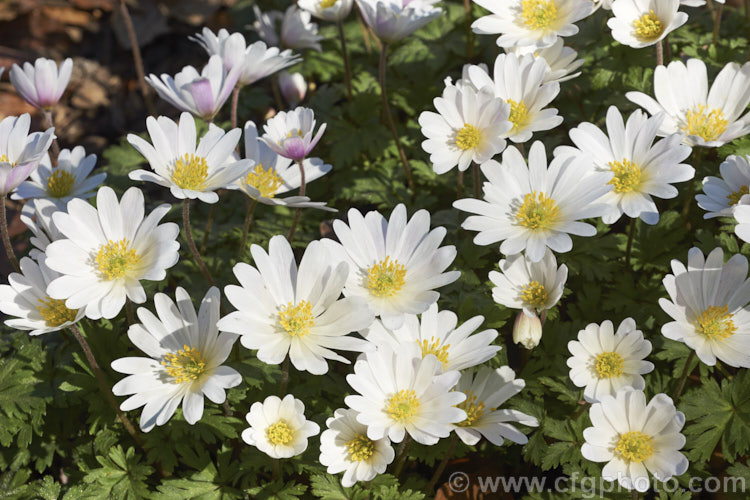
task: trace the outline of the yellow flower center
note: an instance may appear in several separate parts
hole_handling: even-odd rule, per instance
[[[520,225],[532,230],[546,230],[554,227],[557,223],[559,215],[559,210],[554,200],[550,198],[544,193],[535,191],[525,195],[524,200],[516,215],[517,220]]]
[[[68,309],[65,305],[65,300],[61,299],[54,299],[50,297],[46,297],[45,299],[39,299],[39,304],[37,308],[45,322],[46,326],[51,327],[57,327],[67,322],[74,322],[76,318],[78,310]]]
[[[739,190],[734,192],[727,196],[730,205],[734,205],[738,204],[741,198],[745,195],[750,194],[749,186],[743,184]]]
[[[392,395],[388,401],[385,411],[392,419],[402,423],[408,422],[417,412],[420,406],[420,403],[414,390],[408,389],[410,390],[402,390]]]
[[[281,306],[279,310],[279,322],[286,332],[292,337],[296,336],[303,337],[309,334],[311,329],[315,324],[312,312],[312,306],[310,302],[303,300],[295,306],[291,301],[286,306]]]
[[[174,383],[179,384],[196,380],[204,373],[206,366],[206,360],[202,357],[202,353],[194,348],[185,345],[176,353],[169,353],[165,354],[165,360],[160,363],[164,366],[167,374],[174,378]]]
[[[124,238],[116,243],[111,240],[106,244],[101,245],[95,259],[101,274],[108,280],[112,280],[124,277],[130,271],[139,263],[139,256],[133,248],[130,248],[130,243],[128,239]]]
[[[321,0],[320,5],[320,7],[324,10],[334,6],[336,4],[337,0]]]
[[[208,165],[205,158],[186,153],[183,157],[179,157],[175,162],[171,180],[180,188],[195,191],[201,191],[205,189],[205,183],[208,176]]]
[[[624,359],[620,354],[610,351],[606,351],[599,354],[595,359],[594,367],[598,378],[602,379],[607,378],[620,377],[624,372]]]
[[[272,167],[267,170],[263,168],[262,164],[258,164],[246,177],[246,183],[252,186],[260,191],[260,196],[267,198],[273,198],[277,190],[283,183],[281,178]]]
[[[733,321],[733,315],[728,312],[728,304],[720,307],[716,306],[710,306],[697,317],[697,328],[698,332],[706,337],[710,340],[723,340],[735,334],[736,332],[736,327]]]
[[[639,41],[646,42],[654,41],[660,37],[664,31],[664,27],[660,19],[656,15],[653,10],[650,10],[648,14],[644,14],[633,22],[635,30],[635,36]]]
[[[521,292],[521,299],[534,308],[540,308],[547,304],[548,295],[544,286],[539,282],[534,280],[524,286]]]
[[[265,432],[267,440],[274,445],[289,445],[294,439],[295,433],[293,429],[282,419],[266,428]]]
[[[609,162],[610,170],[614,173],[614,177],[607,183],[614,186],[613,191],[618,194],[636,191],[640,189],[643,179],[642,170],[637,164],[633,163],[626,159],[621,161]]]
[[[507,99],[506,101],[511,107],[510,114],[508,119],[513,125],[510,134],[515,133],[527,126],[528,122],[528,110],[523,100],[517,102],[511,99]]]
[[[631,431],[621,435],[615,448],[615,454],[624,460],[639,463],[653,455],[653,441],[652,437],[639,431]]]
[[[717,139],[724,133],[728,126],[728,122],[720,108],[713,109],[709,109],[701,103],[686,111],[686,123],[681,129],[688,135],[698,136],[704,139],[704,141],[713,141]]]
[[[64,170],[57,168],[48,179],[47,191],[48,191],[50,197],[57,198],[61,198],[67,196],[72,189],[75,183],[75,177],[70,173]]]
[[[529,29],[536,30],[543,30],[549,28],[557,19],[557,9],[554,0],[524,0],[521,2],[522,10],[521,15],[523,22]]]
[[[8,157],[4,154],[0,154],[0,163],[4,162],[6,163],[10,163],[12,169],[13,168],[17,165],[17,162],[10,162]]]
[[[365,435],[357,433],[354,438],[346,443],[345,445],[348,451],[348,457],[350,461],[357,462],[366,462],[373,456],[376,444]]]
[[[429,354],[433,354],[443,366],[444,369],[447,369],[449,358],[449,353],[450,345],[448,344],[441,346],[439,339],[437,340],[433,337],[428,340],[423,340],[419,343],[423,358]]]
[[[385,259],[372,266],[368,269],[367,283],[367,287],[372,294],[378,297],[392,297],[404,286],[406,270],[405,266],[399,264],[397,260],[391,261],[388,255]]]
[[[461,403],[457,405],[457,407],[464,410],[468,417],[457,425],[462,427],[471,427],[483,416],[485,408],[484,402],[478,400],[477,396],[471,390],[466,394],[467,398]]]
[[[456,145],[462,150],[472,149],[478,146],[481,141],[480,131],[475,127],[468,124],[464,124],[464,127],[457,132],[456,137]]]

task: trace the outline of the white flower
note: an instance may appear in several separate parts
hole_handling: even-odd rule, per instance
[[[226,397],[225,390],[240,384],[242,379],[239,373],[231,367],[221,365],[226,361],[237,338],[234,334],[219,333],[216,327],[220,306],[220,293],[217,287],[210,288],[203,299],[197,316],[190,295],[181,287],[177,287],[175,292],[176,304],[164,293],[155,294],[154,303],[158,317],[146,308],[138,308],[137,313],[140,322],[129,326],[128,336],[132,343],[150,357],[126,357],[115,360],[110,364],[115,371],[129,375],[113,386],[112,391],[116,396],[133,395],[121,404],[120,409],[125,412],[144,406],[140,421],[140,428],[146,433],[156,425],[164,425],[170,418],[181,401],[184,418],[190,424],[196,423],[202,417],[204,406],[204,396],[216,404],[224,403]]]
[[[399,329],[403,323],[405,314],[421,314],[437,301],[439,294],[435,289],[453,282],[461,275],[459,271],[444,272],[456,257],[456,250],[454,246],[439,247],[446,234],[445,228],[440,227],[430,230],[430,214],[425,210],[418,210],[408,222],[406,208],[403,204],[398,204],[387,221],[378,211],[370,211],[364,217],[356,208],[348,211],[348,225],[340,220],[334,220],[333,227],[339,242],[328,239],[323,240],[336,258],[349,264],[349,275],[343,292],[347,296],[364,297],[373,311],[388,329]]]
[[[37,108],[48,109],[57,104],[66,89],[72,73],[73,61],[69,58],[65,59],[59,69],[56,61],[44,58],[37,58],[32,66],[29,62],[24,62],[23,69],[14,63],[9,74],[10,80],[16,90],[28,103]]]
[[[326,123],[322,124],[314,136],[316,122],[313,110],[302,107],[285,112],[280,112],[266,122],[262,139],[268,146],[278,154],[287,158],[297,161],[304,159],[316,145],[322,136],[326,128]]]
[[[501,47],[524,46],[530,45],[540,48],[548,47],[554,44],[557,38],[575,35],[579,30],[575,23],[588,16],[594,11],[594,4],[589,0],[507,0],[500,2],[492,0],[473,0],[493,14],[478,18],[471,26],[474,32],[480,34],[500,34],[496,44]]]
[[[440,439],[448,436],[456,424],[468,418],[466,412],[455,406],[465,400],[465,394],[452,390],[458,381],[460,375],[457,370],[442,372],[439,361],[433,354],[423,358],[417,345],[405,345],[396,352],[384,348],[365,353],[354,365],[354,374],[347,375],[347,382],[359,394],[347,396],[344,403],[358,412],[357,421],[367,426],[367,437],[375,441],[387,436],[392,442],[401,442],[407,432],[418,444],[433,445]]]
[[[318,35],[318,24],[311,22],[311,13],[301,10],[295,5],[289,6],[283,14],[279,11],[261,12],[257,5],[253,6],[256,19],[252,26],[262,40],[272,46],[279,45],[287,49],[306,49],[321,50],[320,42],[324,38]],[[280,21],[280,36],[276,30],[276,25]]]
[[[735,227],[735,234],[742,240],[746,242],[750,242],[750,205],[746,204],[750,202],[750,201],[746,197],[745,201],[747,202],[736,207],[734,214],[737,224]]]
[[[495,286],[492,290],[492,297],[495,302],[509,308],[516,309],[522,309],[524,313],[530,317],[554,307],[561,298],[568,275],[568,268],[563,263],[559,268],[554,254],[548,247],[542,259],[537,262],[532,262],[524,255],[520,253],[499,261],[500,272],[494,271],[489,272],[489,278]]]
[[[530,350],[537,346],[540,342],[543,328],[540,318],[534,313],[530,316],[522,311],[517,314],[515,321],[512,334],[513,342],[521,345],[525,348]]]
[[[576,59],[578,52],[571,48],[564,46],[564,40],[558,37],[554,44],[549,47],[538,49],[534,46],[515,46],[505,48],[505,53],[514,53],[518,56],[522,56],[527,54],[531,54],[536,58],[543,58],[548,65],[543,82],[556,82],[560,83],[575,78],[581,74],[580,71],[574,72],[584,64],[584,59]]]
[[[500,409],[501,405],[525,388],[525,380],[515,378],[515,372],[506,365],[494,370],[488,367],[481,367],[475,375],[470,371],[463,371],[455,390],[466,394],[466,400],[457,406],[467,413],[467,419],[457,424],[455,432],[464,443],[471,446],[476,445],[483,436],[495,446],[501,446],[506,439],[519,444],[526,444],[529,439],[510,422],[515,422],[534,427],[540,425],[537,419],[519,411],[510,409]]]
[[[457,314],[445,310],[438,312],[438,305],[434,302],[421,316],[421,320],[414,314],[406,314],[404,324],[398,329],[390,330],[377,320],[367,329],[361,332],[366,339],[380,348],[385,347],[397,353],[405,344],[418,346],[422,357],[432,354],[439,360],[443,371],[454,370],[461,370],[478,365],[492,358],[502,347],[491,344],[498,334],[495,329],[487,329],[472,335],[484,320],[484,316],[474,316],[457,328]]]
[[[531,53],[521,56],[514,54],[502,54],[497,57],[494,67],[494,81],[481,66],[473,66],[468,69],[468,75],[475,88],[481,88],[489,85],[494,88],[495,96],[504,100],[511,106],[509,118],[514,127],[506,134],[513,142],[522,143],[531,139],[533,132],[549,130],[558,126],[563,120],[555,108],[544,109],[559,93],[560,85],[556,82],[544,82],[549,67],[544,59],[540,58],[535,59]]]
[[[592,323],[578,333],[578,341],[568,341],[568,349],[572,356],[567,359],[567,364],[570,369],[569,377],[577,387],[584,387],[584,399],[590,403],[600,401],[604,395],[613,395],[620,389],[628,385],[641,391],[646,387],[642,375],[653,371],[655,365],[643,359],[652,351],[652,345],[648,340],[644,340],[643,333],[636,329],[636,323],[631,317],[623,320],[615,333],[611,320],[606,320],[600,325]]]
[[[299,7],[309,12],[314,16],[320,19],[333,22],[339,22],[346,18],[350,14],[354,1],[352,0],[300,0],[298,3]]]
[[[356,420],[357,412],[349,409],[337,409],[332,417],[326,420],[327,430],[321,434],[320,455],[319,460],[322,465],[327,466],[327,473],[332,474],[344,473],[341,482],[344,487],[351,487],[357,482],[364,482],[372,480],[376,475],[384,473],[388,464],[392,463],[395,457],[395,453],[387,436],[375,441],[367,437],[367,427]]]
[[[60,210],[64,210],[67,202],[74,198],[88,199],[94,195],[94,190],[106,179],[106,173],[101,173],[88,177],[95,165],[97,157],[93,154],[87,155],[83,146],[77,146],[72,150],[64,149],[59,152],[57,167],[52,168],[48,154],[43,158],[38,169],[31,174],[30,179],[19,185],[16,192],[12,195],[12,199],[27,199],[42,198],[51,200]]]
[[[731,217],[740,203],[741,198],[750,193],[750,156],[739,156],[731,155],[719,166],[721,177],[707,176],[703,181],[703,188],[704,194],[699,194],[695,197],[700,207],[708,212],[704,215],[705,219],[717,217]]]
[[[166,270],[178,262],[179,244],[176,240],[180,228],[174,223],[158,224],[171,207],[167,204],[158,205],[144,220],[144,199],[142,191],[134,187],[127,190],[119,203],[113,189],[102,186],[97,192],[97,208],[80,199],[73,199],[68,203],[67,212],[58,211],[53,214],[54,225],[67,238],[54,241],[46,248],[47,266],[63,275],[50,283],[47,292],[53,299],[66,299],[66,308],[77,309],[86,306],[86,316],[91,319],[114,318],[125,304],[126,297],[135,303],[146,302],[146,294],[139,280],[162,281],[166,276]]]
[[[410,35],[418,29],[424,26],[432,20],[442,14],[442,9],[434,7],[435,0],[356,0],[363,18],[368,25],[382,42],[389,44],[396,42]]]
[[[303,100],[306,94],[307,88],[307,84],[301,73],[293,73],[291,74],[283,70],[278,77],[278,82],[280,90],[285,100],[293,107]]]
[[[280,364],[288,354],[295,369],[319,375],[328,372],[328,359],[349,363],[347,359],[332,350],[364,351],[370,347],[366,341],[347,334],[368,327],[374,318],[365,301],[358,297],[339,298],[350,268],[344,263],[335,264],[322,242],[312,241],[306,249],[298,270],[290,244],[284,236],[276,235],[270,239],[268,254],[257,244],[250,248],[256,268],[241,262],[232,269],[241,286],[229,285],[224,289],[228,300],[238,310],[220,319],[219,330],[241,334],[241,344],[249,349],[258,349],[257,358],[268,364]]]
[[[276,31],[276,24],[280,22],[284,15],[279,11],[274,10],[272,11],[262,12],[257,4],[253,6],[253,11],[255,16],[255,20],[252,25],[248,27],[257,32],[259,37],[270,46],[278,46],[280,41]]]
[[[601,172],[610,172],[614,175],[608,183],[614,187],[601,200],[609,206],[609,212],[601,218],[608,224],[614,223],[624,214],[632,218],[638,217],[648,224],[656,224],[659,219],[658,209],[652,198],[672,199],[678,195],[678,190],[670,184],[692,180],[695,174],[694,168],[681,162],[691,154],[691,147],[682,144],[682,135],[674,134],[654,143],[659,128],[664,118],[663,112],[649,119],[640,109],[631,114],[626,123],[616,106],[610,106],[606,117],[607,135],[592,123],[583,123],[570,131],[571,140],[577,147],[562,146],[555,149],[555,156],[567,157],[584,154],[593,160],[594,169]]]
[[[9,285],[0,285],[0,309],[5,315],[15,317],[4,321],[8,327],[21,330],[30,330],[30,335],[38,335],[63,329],[77,322],[85,316],[85,306],[78,310],[66,308],[64,300],[57,300],[48,296],[46,291],[48,284],[61,275],[47,267],[44,254],[40,254],[37,261],[27,257],[22,258],[20,262],[21,273],[11,273],[8,277]]]
[[[220,29],[216,35],[209,28],[203,28],[201,33],[189,38],[202,46],[209,56],[217,55],[221,56],[225,68],[228,73],[234,67],[239,65],[242,69],[236,85],[240,87],[251,84],[259,80],[297,63],[301,60],[300,56],[292,54],[291,50],[280,51],[277,47],[268,47],[264,41],[257,41],[247,47],[244,36],[240,33],[230,33],[225,29]]]
[[[148,131],[153,145],[135,134],[129,134],[126,140],[147,159],[153,172],[140,169],[130,172],[129,179],[152,182],[168,188],[174,197],[180,199],[198,199],[207,203],[217,203],[218,197],[215,191],[224,187],[247,174],[253,163],[250,159],[238,160],[232,155],[242,133],[238,128],[226,133],[218,127],[211,125],[207,133],[201,137],[196,149],[196,128],[194,118],[185,112],[180,115],[179,124],[162,115],[157,119],[149,116],[146,121]]]
[[[669,274],[662,280],[671,300],[659,299],[659,305],[674,320],[662,326],[662,334],[670,339],[682,342],[695,351],[701,361],[710,366],[716,365],[716,358],[733,367],[750,368],[750,288],[747,258],[739,254],[734,255],[724,264],[722,248],[715,248],[706,259],[698,247],[689,250],[687,267],[677,260],[671,262],[673,274]]]
[[[31,244],[37,248],[30,250],[30,255],[38,261],[37,252],[43,253],[51,242],[65,237],[56,227],[52,219],[52,215],[56,212],[61,210],[51,201],[43,198],[28,201],[23,207],[20,218],[25,225],[29,228],[33,235],[30,239]]]
[[[316,435],[320,432],[320,427],[314,422],[306,420],[304,413],[304,403],[288,393],[282,400],[276,396],[269,396],[262,402],[254,402],[246,418],[251,427],[244,430],[241,436],[244,441],[275,459],[292,457],[301,454],[307,449],[309,437]]]
[[[0,196],[7,195],[19,186],[36,169],[55,138],[54,128],[50,128],[43,132],[36,132],[29,134],[30,121],[30,115],[26,113],[18,117],[9,116],[0,121]]]
[[[453,205],[457,209],[476,214],[467,218],[461,226],[465,229],[479,232],[474,239],[475,244],[488,245],[502,240],[500,251],[506,255],[513,255],[525,250],[527,258],[533,263],[542,260],[548,246],[553,252],[564,253],[572,249],[572,241],[569,234],[581,236],[595,236],[596,228],[579,220],[602,216],[608,208],[598,199],[612,188],[607,184],[610,174],[592,171],[590,160],[584,156],[553,159],[548,169],[545,149],[541,142],[535,141],[528,152],[528,167],[520,152],[514,147],[509,147],[502,155],[502,164],[492,160],[480,166],[488,181],[483,184],[484,200],[468,199],[457,200]]]
[[[678,11],[680,4],[680,0],[614,0],[611,5],[611,9],[614,15],[607,23],[611,30],[613,38],[623,44],[635,48],[641,48],[653,45],[662,40],[670,33],[687,22],[688,14]]]
[[[420,114],[419,121],[423,133],[427,138],[422,144],[423,149],[430,154],[430,159],[437,174],[443,174],[457,165],[459,170],[464,171],[469,168],[472,162],[480,164],[490,159],[505,148],[506,142],[503,138],[514,126],[509,120],[510,106],[501,99],[495,97],[493,87],[487,86],[478,91],[466,85],[460,87],[447,84],[441,97],[435,98],[433,102],[438,113],[426,111]]]
[[[663,136],[679,133],[685,136],[684,142],[690,146],[718,147],[750,132],[750,112],[740,117],[750,102],[750,63],[745,63],[742,67],[733,62],[726,65],[718,74],[709,91],[706,65],[700,59],[689,59],[686,65],[680,61],[672,61],[667,67],[659,66],[655,69],[654,82],[655,100],[649,96],[640,92],[627,92],[626,98],[645,109],[652,115],[665,112],[667,116],[660,127],[658,134]]]
[[[212,55],[200,74],[193,66],[186,66],[172,78],[169,74],[162,74],[160,78],[153,74],[146,77],[146,81],[154,88],[161,98],[168,102],[179,110],[188,112],[210,123],[227,100],[238,81],[243,69],[243,65],[235,65],[228,72],[225,68],[221,55]]]
[[[659,481],[668,481],[671,477],[682,475],[688,468],[688,460],[679,450],[685,445],[685,438],[680,432],[685,422],[685,415],[676,409],[671,399],[666,394],[656,394],[647,404],[644,392],[627,387],[619,391],[613,396],[604,396],[600,402],[593,404],[589,411],[593,426],[585,429],[583,434],[586,441],[580,449],[585,459],[595,462],[607,462],[602,471],[602,477],[608,481],[617,480],[622,487],[643,492],[650,488],[649,472]]]

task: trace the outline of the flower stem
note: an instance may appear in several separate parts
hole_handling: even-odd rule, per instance
[[[282,376],[280,384],[280,388],[279,392],[281,397],[285,396],[286,394],[289,378],[289,369],[290,371],[289,365],[290,363],[289,358],[287,355],[282,363]]]
[[[217,203],[215,203],[210,205],[209,212],[207,217],[206,224],[204,230],[204,234],[203,238],[201,242],[200,255],[205,255],[209,238],[212,230],[213,222],[214,217]]]
[[[457,199],[461,198],[463,194],[463,188],[464,172],[459,169],[458,171],[457,186]]]
[[[687,228],[689,225],[687,221],[692,203],[695,189],[695,179],[690,179],[688,187],[688,191],[684,203],[681,216]],[[693,160],[696,177],[697,177],[699,168],[702,160],[703,148],[699,147],[693,147],[694,156]]]
[[[692,362],[696,355],[694,350],[691,350],[690,354],[687,359],[682,373],[677,386],[673,394],[672,399],[675,406],[685,386],[687,379],[691,371],[690,368]]]
[[[258,202],[256,199],[253,199],[251,203],[249,199],[246,200],[246,206],[247,206],[242,236],[240,250],[240,256],[244,251],[246,247],[247,239],[248,234],[253,221],[253,214]]]
[[[279,89],[278,77],[274,76],[271,81],[272,91],[277,108],[277,112],[283,110],[284,106]]]
[[[659,40],[656,45],[656,62],[657,66],[662,66],[664,63],[663,47],[662,40]]]
[[[480,168],[478,164],[474,163],[473,166],[474,191],[475,199],[482,199],[481,179],[480,176]]]
[[[190,227],[189,214],[189,208],[190,200],[186,198],[183,205],[183,226],[188,246],[202,273],[211,286],[216,286],[216,285],[211,275],[201,257],[195,244]]]
[[[473,35],[471,27],[472,22],[471,13],[471,0],[464,0],[465,18],[465,30],[466,46],[465,53],[467,61],[471,60],[473,56]]]
[[[133,23],[126,4],[126,0],[120,0],[120,9],[130,42],[139,87],[145,103],[149,115],[155,116],[156,112],[152,101],[148,86],[146,82],[144,68],[139,45]]]
[[[407,434],[397,449],[393,475],[397,478],[399,477],[404,467],[412,440],[411,436]]]
[[[454,450],[458,440],[458,435],[454,432],[451,438],[448,448],[444,453],[444,457],[435,471],[426,488],[426,490],[430,495],[433,493],[439,479],[442,475],[446,467],[448,462],[452,456]]]
[[[398,134],[394,124],[387,96],[386,77],[386,67],[387,51],[388,45],[384,42],[381,48],[379,70],[379,82],[381,89],[382,106],[384,110],[388,126],[395,142],[405,173],[408,187],[414,191],[414,183],[409,163],[402,148]]]
[[[299,192],[299,196],[305,196],[306,182],[304,169],[302,160],[298,160],[297,162],[300,172],[300,178],[301,180]],[[296,210],[291,228],[287,238],[290,244],[292,242],[295,232],[301,213],[301,207],[298,207]]]
[[[713,36],[712,43],[715,47],[717,45],[722,17],[723,11],[723,4],[717,3],[715,12],[714,13],[714,19]]]
[[[636,219],[632,218],[630,222],[628,233],[628,237],[626,249],[626,257],[625,262],[627,268],[630,268],[630,264],[632,252],[632,247],[633,243],[636,224]]]
[[[0,231],[2,234],[2,238],[5,251],[8,258],[16,272],[21,272],[19,264],[14,252],[10,238],[6,210],[6,201],[7,195],[3,195],[2,203],[0,203]]]
[[[231,123],[232,129],[236,128],[238,120],[237,117],[238,106],[240,87],[236,85],[232,92],[231,109]]]
[[[347,89],[347,96],[349,101],[353,100],[352,99],[351,76],[350,64],[347,50],[346,45],[345,35],[343,29],[342,21],[338,21],[337,24],[338,31],[341,45],[342,55],[344,63],[346,85]]]
[[[52,148],[51,163],[52,167],[56,167],[58,163],[58,159],[60,151],[59,145],[55,136],[52,141]],[[48,128],[54,128],[53,117],[51,109],[43,109],[42,113]]]
[[[639,498],[639,491],[634,489],[632,492],[632,499],[634,500],[638,500]]]
[[[128,299],[126,296],[126,314],[128,325],[129,326],[135,324],[135,318],[133,306],[132,302],[129,297]]]

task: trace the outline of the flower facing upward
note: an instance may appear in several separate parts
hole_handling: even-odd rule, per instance
[[[743,196],[750,194],[750,157],[730,155],[719,165],[721,177],[708,176],[703,181],[703,193],[695,196],[699,206],[708,212],[703,217],[707,219],[717,217],[731,217],[739,207]]]
[[[680,4],[680,0],[615,0],[611,6],[614,16],[608,20],[607,24],[612,30],[612,36],[619,42],[634,48],[641,48],[652,45],[664,39],[667,35],[687,22],[688,14],[678,11]]]
[[[534,46],[515,46],[505,48],[505,53],[514,53],[518,56],[522,56],[528,54],[532,54],[536,59],[541,58],[547,63],[548,67],[543,81],[544,83],[553,82],[561,83],[577,77],[582,73],[580,71],[574,72],[584,64],[584,59],[576,59],[578,52],[571,48],[564,46],[564,40],[558,37],[554,44],[548,47],[542,49],[538,49]]]
[[[319,426],[314,422],[307,420],[304,415],[304,403],[288,393],[282,400],[276,396],[269,396],[262,402],[254,402],[245,418],[251,426],[242,432],[242,439],[248,444],[254,446],[274,459],[293,457],[302,453],[307,449],[309,437],[316,435],[320,432]]]
[[[356,0],[363,18],[367,24],[381,41],[390,44],[398,41],[410,35],[418,29],[424,26],[432,20],[442,14],[442,10],[433,6],[436,0]]]
[[[301,107],[287,112],[281,111],[264,125],[264,133],[262,140],[277,154],[295,161],[303,160],[309,154],[319,141],[327,127],[325,123],[319,127],[317,134],[313,135],[316,123],[313,110]]]
[[[354,0],[300,0],[298,4],[300,8],[311,13],[314,17],[331,22],[339,22],[348,17],[354,4]]]
[[[23,69],[14,63],[9,74],[10,80],[16,90],[28,103],[37,108],[47,109],[56,105],[65,91],[71,77],[73,62],[70,58],[65,59],[59,69],[55,61],[43,58],[37,58],[33,65],[28,62],[24,63]]]
[[[18,117],[9,116],[0,121],[0,197],[9,194],[31,175],[38,167],[54,138],[54,128],[50,128],[44,132],[36,132],[29,134],[29,129],[31,120],[29,114],[24,114]]]

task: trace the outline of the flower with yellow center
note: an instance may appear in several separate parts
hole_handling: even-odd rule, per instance
[[[127,238],[114,242],[110,239],[108,243],[101,245],[94,259],[103,278],[107,280],[113,280],[126,277],[139,265],[139,256],[133,248]]]
[[[527,316],[531,317],[555,306],[561,298],[568,273],[568,268],[564,264],[558,267],[554,253],[548,248],[540,262],[532,262],[521,253],[499,261],[499,271],[491,271],[488,278],[493,282],[492,294],[493,300],[497,303],[513,309],[522,309]]]
[[[48,179],[48,191],[52,197],[59,198],[65,197],[69,194],[75,183],[75,178],[68,172],[57,168]]]
[[[320,3],[320,7],[323,9],[328,9],[334,6],[337,2],[337,0],[321,0]]]
[[[474,392],[470,390],[466,395],[466,400],[458,405],[457,406],[465,411],[467,415],[466,419],[458,424],[460,427],[471,427],[479,421],[484,414],[485,406],[484,402],[478,400]]]
[[[523,202],[518,209],[516,216],[518,224],[534,231],[544,230],[548,230],[554,227],[558,223],[559,209],[555,201],[546,194],[542,192],[533,191],[524,195]]]
[[[245,418],[251,426],[242,432],[242,439],[248,444],[254,446],[272,458],[287,458],[298,455],[304,452],[308,445],[308,438],[317,434],[320,429],[316,423],[306,420],[304,413],[304,403],[288,393],[283,399],[273,396],[269,396],[262,402],[254,402]]]
[[[685,111],[685,123],[681,130],[688,136],[697,136],[701,138],[706,142],[716,141],[726,130],[729,122],[727,121],[721,108],[709,109],[703,104],[699,104]]]
[[[281,327],[291,336],[303,337],[310,334],[310,329],[316,324],[312,314],[312,304],[306,300],[302,300],[299,304],[295,305],[290,302],[279,309],[278,317]]]
[[[746,155],[730,155],[719,165],[720,176],[708,176],[703,179],[703,193],[698,194],[695,198],[701,208],[706,211],[704,219],[719,217],[731,217],[736,216],[742,197],[750,194],[750,163]]]
[[[389,262],[390,256],[386,256],[386,258],[373,265],[368,269],[367,276],[367,287],[370,293],[378,297],[392,297],[398,293],[405,284],[406,268],[396,260]]]
[[[346,447],[348,451],[348,457],[351,461],[362,462],[366,462],[370,460],[374,453],[375,445],[374,441],[366,437],[366,435],[358,433],[355,437],[346,443]]]
[[[633,22],[633,25],[635,29],[635,37],[642,41],[649,42],[658,39],[664,31],[664,27],[661,21],[652,9],[648,13],[644,14]]]
[[[46,326],[51,327],[58,327],[66,323],[71,323],[75,322],[78,315],[78,310],[74,309],[68,309],[65,305],[65,301],[48,297],[38,299],[39,303],[37,307],[38,310],[45,322]]]
[[[652,437],[639,431],[630,431],[621,435],[615,447],[615,455],[628,462],[640,463],[653,455],[654,450]]]
[[[429,354],[435,355],[438,360],[442,365],[444,370],[449,366],[449,356],[450,344],[441,345],[439,339],[437,342],[433,336],[428,340],[422,340],[420,344],[421,352],[423,358]]]
[[[737,330],[733,320],[733,315],[728,312],[728,305],[722,306],[710,306],[699,315],[696,320],[696,328],[699,333],[711,341],[718,340],[723,340],[735,334]]]
[[[247,176],[245,181],[247,184],[252,186],[260,192],[260,196],[273,199],[278,189],[283,183],[282,179],[279,177],[273,169],[264,169],[263,164],[257,164],[254,169]]]
[[[175,384],[181,384],[187,382],[197,381],[201,375],[205,372],[206,366],[206,361],[201,352],[196,349],[184,344],[182,348],[175,353],[169,352],[164,355],[164,359],[161,363],[165,368],[166,373],[173,378]]]
[[[0,196],[9,195],[23,183],[37,170],[51,144],[54,137],[54,128],[50,128],[46,131],[29,133],[31,119],[29,114],[25,113],[20,116],[8,116],[0,121]]]
[[[594,367],[597,377],[602,378],[609,378],[620,377],[624,372],[624,360],[622,356],[616,352],[606,351],[596,355]]]
[[[202,191],[206,186],[206,181],[208,177],[208,165],[205,158],[186,153],[181,157],[175,159],[172,176],[172,181],[179,187],[183,189],[195,191]]]
[[[279,445],[286,446],[293,442],[295,434],[294,431],[287,424],[284,420],[280,420],[266,428],[265,432],[266,434],[266,438],[272,445],[277,446]]]
[[[456,134],[456,146],[462,150],[474,149],[481,143],[481,133],[477,128],[469,124],[465,124]]]
[[[680,27],[687,21],[688,14],[677,11],[680,7],[680,0],[614,0],[611,7],[614,16],[608,20],[607,25],[611,28],[613,38],[623,44],[635,48],[641,48],[652,45],[662,40],[669,33]]]
[[[636,164],[627,159],[623,159],[620,161],[615,161],[608,163],[614,175],[612,179],[607,183],[614,186],[613,191],[618,194],[629,193],[636,191],[640,191],[642,184],[645,180],[641,168]]]
[[[535,279],[524,286],[521,292],[521,299],[530,306],[538,310],[547,305],[548,299],[548,294],[544,286]]]
[[[730,205],[737,205],[742,197],[745,195],[750,194],[750,187],[747,185],[742,185],[738,190],[733,192],[726,196],[727,199]]]
[[[554,0],[522,0],[521,5],[522,8],[521,15],[524,24],[532,30],[539,30],[554,29],[558,16],[558,11]]]
[[[528,110],[523,100],[517,102],[511,99],[506,100],[511,107],[509,119],[513,125],[511,133],[517,133],[526,127],[529,121]]]
[[[409,424],[418,411],[420,406],[420,402],[412,388],[407,390],[401,390],[391,396],[386,402],[386,406],[384,410],[390,418],[402,424]]]

